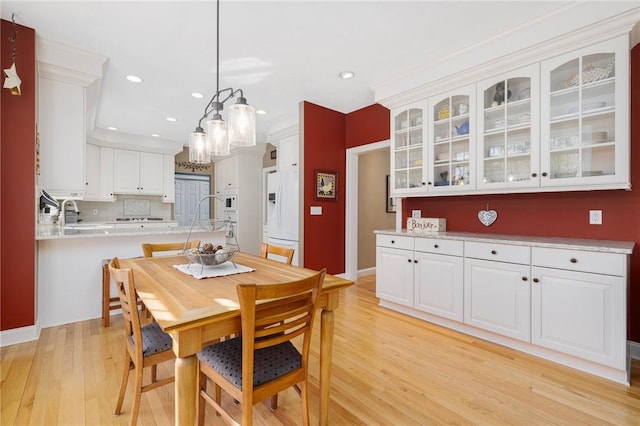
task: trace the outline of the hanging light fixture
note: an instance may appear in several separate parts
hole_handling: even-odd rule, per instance
[[[247,103],[246,99],[243,95],[242,89],[234,90],[233,88],[219,89],[219,8],[220,0],[216,1],[216,92],[207,104],[203,115],[200,119],[194,132],[190,135],[189,146],[189,158],[192,163],[203,163],[211,161],[211,156],[230,155],[230,145],[241,146],[256,146],[255,108]],[[237,102],[229,109],[228,122],[225,122],[220,113],[223,109],[225,102],[238,95]],[[202,121],[209,116],[214,113],[206,122],[206,134],[202,126]]]

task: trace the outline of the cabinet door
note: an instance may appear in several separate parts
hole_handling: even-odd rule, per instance
[[[475,137],[476,133],[475,116],[475,85],[470,85],[451,92],[430,98],[428,107],[429,115],[429,153],[428,190],[435,192],[444,192],[467,191],[475,188]]]
[[[277,152],[277,167],[278,171],[298,171],[299,155],[299,135],[293,135],[295,136],[288,137],[280,141]]]
[[[540,147],[539,138],[539,63],[479,82],[477,86],[477,93],[480,107],[478,111],[478,143],[477,147],[478,167],[478,188],[486,189],[495,188],[538,187],[540,182],[539,169],[539,153]]]
[[[85,187],[83,200],[99,200],[100,184],[100,147],[92,144],[86,144]]]
[[[172,155],[163,155],[164,164],[163,171],[164,180],[163,199],[162,201],[166,203],[171,203],[175,202],[175,157]]]
[[[377,247],[376,266],[376,297],[406,306],[413,307],[414,293],[414,274],[413,251],[393,249],[382,247]]]
[[[114,201],[114,148],[100,147],[100,180],[99,199],[102,201]]]
[[[532,267],[532,343],[554,350],[620,369],[626,367],[626,319],[625,292],[626,282],[624,278],[598,274],[584,273],[546,268]]]
[[[542,155],[541,160],[543,177],[541,182],[543,186],[608,185],[629,183],[629,72],[628,37],[624,36],[542,62],[541,71],[542,85]]]
[[[415,308],[436,315],[460,322],[463,322],[463,258],[461,257],[415,252],[415,258],[416,262],[415,267]]]
[[[140,174],[140,153],[137,151],[114,149],[114,193],[131,194],[138,194],[140,190],[139,178]]]
[[[164,190],[164,159],[162,154],[144,152],[140,152],[140,164],[139,168],[140,172],[140,193],[151,195],[162,195]]]
[[[38,78],[38,129],[40,145],[40,175],[38,179],[38,185],[56,198],[81,198],[85,190],[85,151],[86,147],[84,125],[84,88],[80,86],[46,78]]]
[[[427,175],[424,173],[426,161],[426,152],[423,148],[424,136],[423,125],[425,121],[424,112],[426,103],[422,102],[409,107],[392,111],[391,116],[391,134],[393,139],[391,153],[391,196],[419,192],[426,192]]]
[[[530,287],[529,278],[530,266],[465,258],[464,291],[464,323],[496,333],[528,342],[530,341]]]

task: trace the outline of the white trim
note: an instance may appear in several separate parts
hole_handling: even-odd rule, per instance
[[[358,210],[358,156],[364,153],[391,147],[390,140],[387,140],[368,144],[352,148],[346,149],[346,180],[345,225],[345,270],[344,277],[350,280],[355,280],[357,276],[358,238],[357,232]]]
[[[631,358],[640,360],[640,343],[631,341],[629,341],[630,355]]]
[[[274,142],[278,142],[282,139],[295,135],[299,133],[299,124],[297,123],[295,124],[269,134],[267,136],[266,142],[269,143],[274,144]]]
[[[0,347],[1,347],[37,340],[39,339],[41,329],[37,323],[36,325],[1,331],[0,332]]]
[[[376,266],[359,270],[358,270],[357,274],[358,278],[366,276],[375,275],[376,271]]]

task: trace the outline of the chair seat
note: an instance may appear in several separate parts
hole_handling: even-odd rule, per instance
[[[143,353],[143,357],[147,357],[159,353],[172,349],[172,340],[170,336],[162,330],[156,322],[153,322],[141,328]],[[133,334],[129,339],[133,345]]]
[[[255,350],[254,355],[254,387],[261,385],[284,375],[301,367],[301,355],[290,340],[277,345]],[[197,355],[199,360],[205,363],[240,389],[242,389],[242,337],[240,336],[206,347]]]

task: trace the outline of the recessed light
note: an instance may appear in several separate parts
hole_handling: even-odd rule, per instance
[[[192,95],[191,96],[195,98],[202,99],[200,98],[204,98],[204,94],[198,92],[194,92],[190,94]]]
[[[355,73],[350,71],[344,71],[339,74],[339,76],[343,79],[350,79],[354,77],[355,75]]]
[[[262,110],[256,110],[256,114],[259,115],[265,115],[266,113],[266,111]]]
[[[142,82],[142,78],[139,77],[134,75],[128,75],[127,74],[126,79],[131,82],[138,83]]]
[[[166,120],[170,122],[176,122],[177,120],[176,118],[172,117],[167,117]]]
[[[118,130],[118,128],[111,126],[110,126],[106,128],[109,130],[116,131]]]
[[[160,135],[155,133],[150,135],[153,137],[160,137]]]

